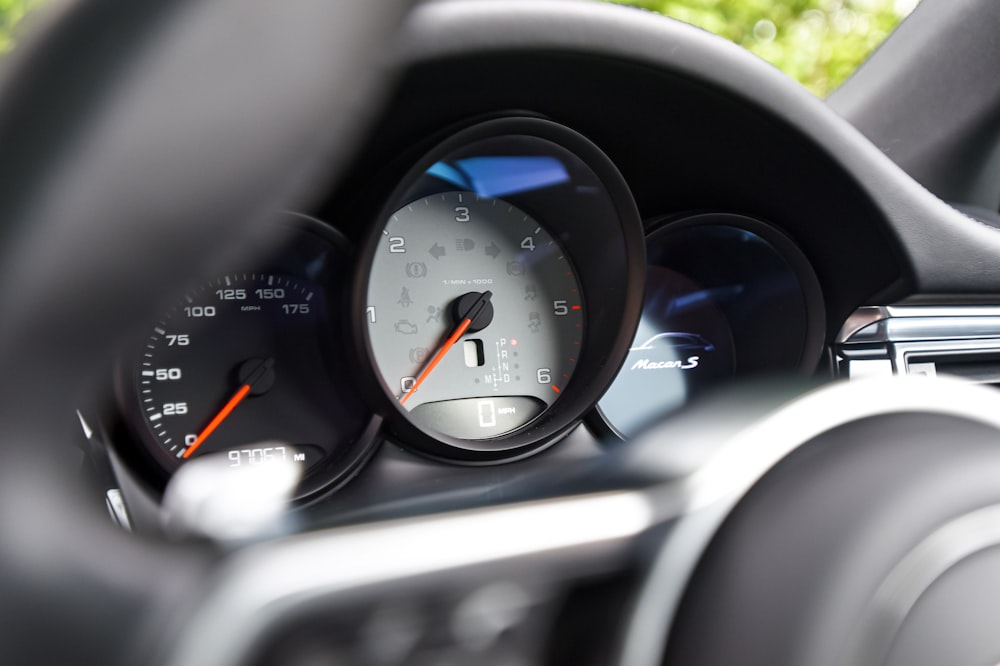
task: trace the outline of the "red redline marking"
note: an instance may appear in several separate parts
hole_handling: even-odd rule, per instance
[[[581,306],[579,305],[573,305],[571,309],[576,310],[580,310],[581,308]]]
[[[551,387],[556,393],[560,393],[561,392],[559,388],[555,385],[551,385]]]

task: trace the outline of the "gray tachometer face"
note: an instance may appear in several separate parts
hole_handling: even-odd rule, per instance
[[[367,330],[375,365],[392,397],[400,403],[411,421],[424,431],[467,440],[491,439],[512,432],[536,418],[557,400],[571,378],[583,340],[583,305],[575,273],[558,242],[531,216],[498,198],[480,197],[470,192],[445,192],[419,199],[393,213],[381,233],[374,255],[367,293]],[[456,332],[466,317],[475,320],[467,330]]]

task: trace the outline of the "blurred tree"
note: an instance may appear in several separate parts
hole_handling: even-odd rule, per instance
[[[720,35],[744,47],[780,68],[819,96],[826,96],[852,73],[916,5],[917,0],[609,0],[617,3],[641,7],[679,19]]]
[[[819,96],[825,96],[851,74],[914,7],[918,0],[608,0],[613,2],[641,7],[677,18],[722,36],[750,50],[794,77]],[[46,0],[0,0],[0,55],[12,48],[16,26],[30,10],[42,4]]]
[[[13,48],[15,29],[17,25],[29,10],[41,4],[43,0],[0,0],[0,55]]]

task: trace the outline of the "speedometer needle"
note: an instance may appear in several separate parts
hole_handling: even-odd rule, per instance
[[[252,390],[255,383],[260,381],[268,372],[274,364],[274,358],[268,358],[259,365],[247,378],[245,382],[227,402],[224,406],[214,417],[182,455],[182,459],[188,459],[223,422],[227,419],[232,412]]]
[[[460,316],[461,320],[435,354],[415,379],[409,391],[403,393],[398,402],[403,405],[433,371],[449,351],[461,337],[484,312],[489,304],[493,293],[487,290],[480,295]],[[488,320],[484,323],[478,322],[474,330],[480,330],[488,324]]]

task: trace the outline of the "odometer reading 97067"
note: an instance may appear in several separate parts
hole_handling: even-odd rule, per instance
[[[499,198],[482,197],[471,192],[455,191],[434,194],[410,203],[392,214],[381,232],[371,266],[365,311],[368,339],[375,366],[390,394],[402,406],[411,422],[424,431],[469,441],[498,438],[535,420],[557,400],[571,378],[583,343],[583,307],[576,275],[559,242],[528,214]]]

